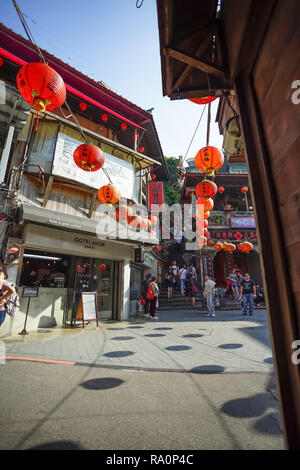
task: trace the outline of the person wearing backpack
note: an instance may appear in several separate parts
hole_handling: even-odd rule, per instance
[[[147,294],[147,298],[150,302],[150,319],[159,319],[157,318],[159,317],[155,316],[157,300],[159,295],[159,290],[158,286],[156,282],[156,277],[152,275],[151,282],[148,288]]]
[[[5,277],[6,277],[4,272],[1,268],[0,273],[0,326],[2,325],[5,319],[7,309],[6,305],[8,300],[15,292],[14,288],[6,281]]]
[[[193,271],[190,265],[190,267],[187,268],[187,271],[185,285],[185,299],[187,306],[189,302],[189,298],[192,298],[192,306],[194,309],[195,305],[195,297],[194,286]]]

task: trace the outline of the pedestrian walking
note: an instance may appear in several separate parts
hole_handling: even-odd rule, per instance
[[[249,315],[253,317],[254,303],[254,298],[256,298],[256,286],[254,280],[250,278],[250,276],[247,272],[245,275],[245,279],[242,281],[241,286],[241,294],[243,297],[243,308],[242,315],[247,315],[247,308],[249,304]]]
[[[14,288],[6,281],[6,276],[5,272],[1,269],[0,272],[0,326],[2,325],[5,319],[6,313],[6,304],[8,300],[15,292]]]
[[[185,301],[188,306],[189,301],[190,297],[192,300],[192,306],[194,309],[195,305],[195,298],[193,274],[192,268],[191,270],[189,266],[189,268],[187,268],[187,271],[185,283]]]
[[[185,286],[187,271],[187,266],[188,265],[184,264],[183,268],[181,268],[179,272],[180,282],[181,290],[181,294],[184,295]]]
[[[176,288],[177,284],[177,283],[179,280],[179,267],[177,265],[176,261],[174,260],[169,268],[170,269],[172,269],[173,277],[173,288]]]
[[[173,289],[175,286],[175,281],[173,276],[173,272],[171,268],[167,271],[167,272],[165,276],[166,284],[167,282],[168,294],[168,303],[170,303],[173,295]]]
[[[151,274],[149,273],[147,273],[143,282],[142,289],[142,295],[145,303],[144,304],[144,313],[145,315],[149,315],[149,308],[150,302],[148,298],[147,300],[147,293],[149,285],[151,281]]]
[[[211,276],[205,275],[204,279],[205,281],[204,286],[203,297],[206,299],[208,312],[207,316],[210,317],[215,317],[214,298],[215,290],[214,288],[216,284],[212,279]]]
[[[147,297],[150,301],[150,319],[158,319],[158,318],[155,314],[156,310],[156,306],[159,294],[159,289],[157,283],[156,277],[152,275],[151,281],[148,288]]]

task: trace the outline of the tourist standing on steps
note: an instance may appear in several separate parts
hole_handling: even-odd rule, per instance
[[[174,282],[173,273],[172,269],[170,268],[167,273],[166,272],[165,279],[167,284],[168,292],[168,304],[169,302],[170,304],[173,293]]]
[[[214,295],[215,291],[214,288],[216,283],[212,280],[211,276],[205,275],[204,279],[205,281],[204,286],[203,297],[206,299],[208,312],[207,316],[210,317],[215,317],[214,299]]]
[[[254,280],[250,278],[250,276],[247,272],[245,275],[245,279],[242,281],[241,286],[241,294],[243,297],[243,308],[242,315],[247,315],[247,308],[249,304],[249,315],[253,317],[254,303],[254,298],[256,298],[256,286]]]
[[[169,268],[170,269],[172,269],[173,277],[173,288],[176,288],[178,280],[179,280],[179,267],[177,265],[175,260],[174,260]]]
[[[230,270],[229,274],[229,278],[231,282],[231,284],[233,288],[235,299],[236,300],[240,299],[239,298],[239,294],[238,287],[239,287],[238,282],[238,277],[235,271],[235,269],[231,270]]]
[[[181,268],[179,272],[180,282],[181,290],[181,294],[184,295],[185,286],[187,270],[187,266],[188,265],[184,264],[183,268]]]
[[[148,288],[147,297],[150,301],[150,319],[159,319],[157,318],[159,317],[155,316],[157,300],[159,295],[159,289],[156,281],[156,277],[152,275],[151,282]]]

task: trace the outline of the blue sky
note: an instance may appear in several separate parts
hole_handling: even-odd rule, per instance
[[[154,108],[153,114],[159,137],[165,156],[174,156],[185,155],[203,109],[202,105],[197,105],[187,100],[174,101],[162,96],[162,87],[156,2],[155,0],[144,0],[141,8],[136,8],[136,0],[17,0],[19,6],[37,43],[43,48],[95,80],[102,80],[117,93],[144,109]],[[19,34],[25,36],[24,30],[11,0],[1,0],[1,22]],[[207,115],[206,110],[186,159],[194,157],[198,150],[206,144],[206,129]],[[212,105],[212,119],[210,145],[221,147],[222,139],[214,122],[218,103],[217,99]]]

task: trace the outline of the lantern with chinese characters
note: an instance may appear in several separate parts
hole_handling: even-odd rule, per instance
[[[219,241],[218,241],[214,244],[214,248],[219,251],[223,249],[223,243]]]
[[[117,187],[112,184],[108,184],[106,185],[101,187],[98,191],[97,196],[99,200],[100,201],[104,203],[110,203],[114,204],[118,202],[120,198],[120,191]]]
[[[124,204],[123,204],[118,207],[117,207],[115,212],[116,214],[116,218],[119,220],[127,220],[128,216],[132,215],[132,209],[126,205]]]
[[[127,123],[123,122],[122,124],[121,122],[121,128],[124,132],[126,130],[128,126]]]
[[[87,107],[87,104],[83,102],[82,101],[79,105],[79,108],[81,111],[85,111]]]
[[[195,189],[197,196],[205,198],[213,197],[216,195],[217,191],[217,186],[214,182],[204,179],[206,180],[204,180],[197,184]]]
[[[102,168],[103,164],[104,166],[105,159],[104,155],[101,149],[96,146],[92,144],[82,144],[76,148],[74,152],[73,157],[75,164],[80,168],[85,171],[96,171]]]
[[[212,210],[214,206],[214,202],[213,199],[209,198],[199,198],[197,201],[197,206],[202,205],[203,203],[204,207],[204,211],[210,211]]]
[[[207,104],[216,100],[216,97],[212,96],[206,96],[208,97],[196,98],[190,98],[189,100],[193,102],[193,103],[200,104]]]
[[[101,120],[106,123],[108,120],[108,115],[105,113],[104,112],[101,116]]]
[[[200,172],[205,172],[209,176],[213,176],[215,171],[220,169],[224,163],[224,156],[222,152],[218,148],[211,146],[206,146],[198,151],[195,157],[195,164],[197,168],[198,168]]]
[[[66,98],[66,90],[64,82],[60,75],[51,67],[43,63],[32,62],[25,65],[19,70],[16,80],[18,89],[24,100],[36,109],[40,111],[51,111],[62,106]]]
[[[246,241],[241,243],[237,246],[237,247],[239,251],[241,251],[247,254],[248,254],[253,250],[253,246],[251,242]]]
[[[245,186],[241,188],[241,192],[243,193],[247,193],[248,191],[248,187]]]
[[[100,264],[99,266],[100,270],[104,272],[105,270],[106,272],[106,265],[104,264]]]
[[[219,194],[223,194],[225,190],[224,187],[220,186],[221,187],[218,187],[217,191]]]

